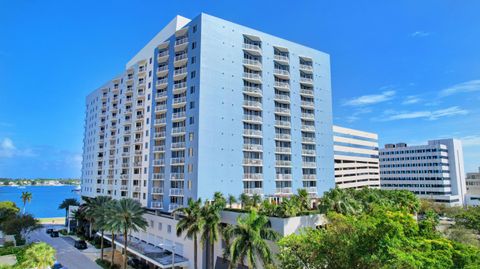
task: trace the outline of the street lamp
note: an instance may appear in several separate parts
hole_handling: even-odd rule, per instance
[[[174,263],[175,265],[175,250],[176,246],[174,244],[170,245],[165,244],[161,243],[160,242],[159,246],[164,249],[166,248],[164,247],[171,247],[172,251],[172,267],[170,268],[175,268]]]

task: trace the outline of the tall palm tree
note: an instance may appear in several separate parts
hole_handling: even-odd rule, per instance
[[[329,211],[334,211],[341,214],[354,214],[359,213],[362,209],[360,203],[353,198],[350,193],[343,189],[335,188],[328,192],[326,192],[320,201],[319,205],[319,209],[321,213],[325,213]]]
[[[256,207],[261,203],[262,199],[260,195],[258,194],[253,194],[252,198],[251,196],[252,206],[255,207]]]
[[[229,208],[232,208],[232,205],[237,202],[237,200],[235,196],[230,194],[229,194],[227,199],[229,206]]]
[[[308,192],[304,189],[298,189],[296,197],[297,197],[300,207],[301,210],[306,210],[310,209],[310,199],[308,195]]]
[[[95,208],[96,198],[86,197],[82,196],[82,200],[85,202],[81,207],[84,212],[85,217],[87,220],[89,224],[88,237],[90,238],[92,235],[92,230],[94,225],[95,219]]]
[[[221,192],[215,192],[214,194],[214,198],[213,202],[217,204],[217,206],[222,207],[222,209],[226,206],[226,202],[227,202],[225,198]]]
[[[68,210],[70,206],[78,206],[80,205],[77,199],[73,198],[67,198],[66,200],[65,198],[59,206],[58,209],[65,209],[65,216],[67,220],[68,214]]]
[[[250,206],[251,200],[250,195],[249,197],[246,193],[242,193],[239,197],[239,201],[240,199],[242,209],[246,209]]]
[[[267,216],[257,213],[256,209],[253,209],[248,215],[240,216],[237,220],[237,224],[226,231],[226,235],[229,240],[234,239],[231,243],[229,251],[230,255],[230,269],[237,265],[239,263],[243,265],[245,260],[247,260],[248,268],[257,268],[257,258],[260,258],[264,266],[272,264],[273,258],[270,249],[266,240],[275,241],[279,239],[280,235],[271,228],[270,222]]]
[[[111,226],[118,230],[123,232],[124,242],[124,261],[123,268],[126,269],[127,267],[127,258],[128,238],[128,234],[132,231],[146,230],[148,224],[143,216],[146,212],[139,202],[134,200],[130,198],[124,198],[115,203],[113,210],[112,218],[108,221]]]
[[[194,244],[194,269],[198,269],[197,262],[197,237],[198,233],[202,230],[204,223],[201,214],[201,206],[202,202],[200,198],[196,201],[190,198],[188,201],[188,206],[186,207],[177,209],[174,213],[178,213],[182,216],[176,226],[176,233],[179,238],[182,233],[186,232],[186,237],[193,238]]]
[[[204,222],[201,232],[201,241],[207,251],[207,268],[212,269],[214,268],[214,245],[217,240],[218,242],[219,228],[220,221],[221,219],[220,212],[225,206],[225,202],[220,199],[214,200],[209,203],[206,203],[201,209],[201,216]]]
[[[110,201],[106,203],[105,208],[104,219],[106,220],[104,224],[104,230],[105,230],[111,233],[112,254],[111,255],[111,265],[113,266],[114,262],[115,252],[116,248],[115,239],[120,227],[118,226],[119,222],[112,222],[113,217],[114,217],[117,200],[110,200]]]
[[[22,268],[48,269],[54,264],[56,251],[53,247],[43,242],[34,244],[27,248],[24,255],[25,259],[21,264]]]
[[[21,197],[23,204],[23,214],[25,214],[26,204],[27,202],[31,202],[32,198],[32,193],[30,192],[22,192]]]
[[[94,225],[95,228],[101,232],[101,255],[100,259],[104,260],[103,259],[104,249],[104,232],[107,227],[108,229],[107,222],[109,220],[109,216],[106,215],[107,207],[110,202],[113,199],[109,196],[98,196],[93,199],[92,207],[93,205],[92,212],[95,220]]]

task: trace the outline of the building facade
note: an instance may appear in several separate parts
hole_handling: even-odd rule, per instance
[[[270,196],[287,196],[304,187],[311,195],[321,194],[334,186],[331,95],[329,55],[319,51],[202,13],[192,20],[178,16],[161,31],[127,63],[125,71],[87,96],[82,177],[82,196],[110,195],[115,198],[130,197],[136,199],[149,209],[169,212],[186,204],[188,198],[210,199],[216,191],[237,196],[243,193]]]
[[[378,135],[374,133],[370,133],[358,130],[351,129],[338,126],[333,126],[334,155],[335,181],[337,187],[342,188],[380,188],[380,182],[379,159],[378,144]]]
[[[478,172],[473,172],[467,173],[466,178],[466,189],[467,187],[466,203],[467,205],[476,206],[480,206],[480,166]]]
[[[381,188],[391,190],[402,189],[411,191],[420,197],[451,205],[463,205],[466,191],[462,145],[460,140],[453,139],[429,140],[427,145],[409,146],[405,143],[391,144],[386,144],[384,149],[380,149],[380,168]]]

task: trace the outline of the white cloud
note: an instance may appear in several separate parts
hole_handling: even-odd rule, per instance
[[[463,146],[467,147],[474,146],[480,146],[480,135],[469,135],[471,136],[467,136],[460,138],[462,142]]]
[[[421,101],[421,99],[416,96],[407,96],[403,102],[401,103],[404,105],[409,105],[417,103]]]
[[[440,91],[440,96],[443,97],[459,93],[466,93],[471,92],[480,91],[480,80],[472,80],[454,85],[448,88],[444,89]]]
[[[389,91],[385,91],[380,94],[364,95],[347,101],[342,105],[349,106],[360,106],[371,105],[387,101],[392,99],[394,96],[396,92],[393,90],[387,90]]]
[[[420,31],[416,31],[410,34],[411,37],[426,37],[430,35],[431,34],[430,32]]]
[[[385,118],[381,120],[385,121],[402,120],[407,119],[411,119],[422,118],[430,120],[436,120],[440,118],[445,117],[460,115],[464,115],[468,114],[468,111],[460,108],[457,106],[431,111],[422,111],[400,112],[396,112],[394,113],[390,110],[383,114],[389,115]]]
[[[11,139],[7,137],[8,138],[3,138],[0,143],[0,158],[10,158],[15,156],[19,156],[30,157],[35,155],[31,149],[23,149],[21,150],[16,148],[16,147]]]

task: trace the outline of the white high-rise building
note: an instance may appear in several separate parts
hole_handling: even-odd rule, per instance
[[[337,126],[333,126],[334,153],[335,167],[335,182],[337,187],[342,188],[379,188],[380,186],[378,142],[378,134]]]
[[[420,197],[451,205],[463,205],[466,192],[466,190],[462,144],[460,140],[453,139],[429,140],[427,145],[409,146],[405,143],[391,144],[386,144],[384,149],[380,149],[380,169],[381,189],[395,190],[402,189],[411,191]]]

